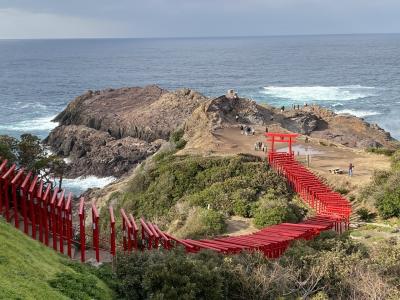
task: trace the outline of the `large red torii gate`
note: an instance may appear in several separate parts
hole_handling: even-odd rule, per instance
[[[267,138],[267,140],[266,141],[271,143],[268,153],[275,153],[276,151],[275,147],[275,143],[287,143],[288,145],[288,151],[290,156],[293,156],[294,154],[292,150],[292,144],[296,142],[296,138],[300,135],[299,134],[293,133],[282,133],[268,132],[264,134]]]

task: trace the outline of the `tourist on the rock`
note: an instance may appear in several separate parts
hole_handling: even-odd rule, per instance
[[[237,115],[235,117],[237,123],[239,120],[239,116]]]
[[[251,128],[251,131],[252,135],[255,135],[255,129],[253,128]]]
[[[281,112],[284,112],[285,108],[284,106],[281,106]]]
[[[348,173],[350,177],[354,174],[353,173],[354,166],[351,162],[349,165]]]
[[[266,125],[265,132],[266,133],[268,133],[268,127]]]
[[[244,125],[240,125],[240,130],[242,135],[243,133],[244,127],[242,126]]]

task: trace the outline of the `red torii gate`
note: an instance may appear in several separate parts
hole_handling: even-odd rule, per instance
[[[271,142],[271,146],[269,149],[269,153],[274,153],[276,152],[275,147],[275,143],[287,143],[289,151],[288,151],[291,156],[294,154],[292,150],[292,144],[296,142],[296,138],[300,135],[299,134],[291,133],[280,133],[268,132],[264,134],[267,138],[267,142]]]

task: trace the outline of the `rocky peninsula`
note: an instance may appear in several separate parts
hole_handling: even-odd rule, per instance
[[[376,124],[372,124],[354,116],[335,113],[319,106],[302,106],[297,109],[281,110],[268,105],[261,105],[252,100],[229,94],[214,98],[209,98],[191,89],[181,89],[174,91],[169,91],[152,84],[151,86],[89,91],[73,100],[55,119],[60,125],[51,132],[45,141],[56,154],[69,159],[67,176],[74,177],[83,175],[112,176],[119,177],[131,171],[133,167],[157,151],[169,138],[171,133],[179,129],[184,129],[187,144],[184,153],[209,153],[215,145],[216,131],[225,128],[236,127],[240,124],[293,132],[306,136],[352,148],[384,147],[389,148],[394,147],[395,141],[390,135]]]

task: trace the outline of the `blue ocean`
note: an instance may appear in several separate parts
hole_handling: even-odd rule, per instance
[[[339,113],[348,113],[364,118],[370,122],[377,123],[395,137],[400,139],[400,35],[347,35],[226,38],[134,39],[18,40],[0,40],[0,133],[18,136],[26,131],[45,137],[56,124],[50,120],[64,108],[70,100],[88,90],[157,84],[168,89],[188,87],[198,90],[208,96],[218,96],[230,89],[238,90],[239,95],[251,98],[261,103],[290,106],[294,104],[314,103],[330,108]]]

